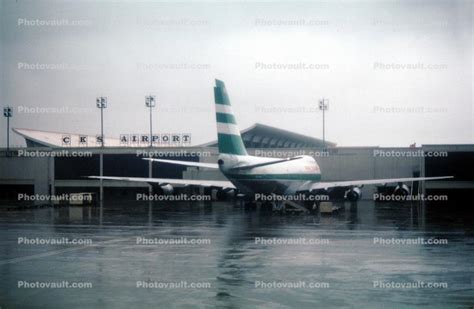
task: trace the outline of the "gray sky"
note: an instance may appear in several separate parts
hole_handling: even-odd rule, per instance
[[[100,133],[99,113],[95,106],[96,95],[108,96],[109,106],[105,113],[105,131],[107,136],[117,137],[126,133],[146,133],[148,129],[148,112],[144,105],[144,96],[150,92],[157,95],[158,108],[154,111],[155,127],[161,133],[192,133],[193,145],[216,139],[212,86],[216,77],[225,81],[241,130],[257,122],[317,137],[322,137],[322,114],[316,109],[318,98],[325,97],[330,101],[326,128],[327,138],[341,146],[406,146],[410,144],[473,143],[472,16],[472,1],[379,1],[269,2],[174,2],[134,1],[0,1],[1,35],[1,106],[9,104],[14,107],[13,127],[92,134]],[[23,144],[23,140],[12,133],[12,144]],[[7,121],[2,116],[1,125],[4,133]],[[1,134],[0,143],[5,146],[5,134]],[[34,110],[38,107],[51,109]]]

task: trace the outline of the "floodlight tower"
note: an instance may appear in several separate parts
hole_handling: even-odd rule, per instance
[[[103,123],[103,111],[106,107],[107,109],[107,97],[97,97],[96,100],[96,105],[98,109],[99,107],[101,114],[101,147],[104,147],[104,142]]]
[[[8,106],[6,107],[4,107],[3,113],[4,115],[7,119],[7,147],[6,156],[9,156],[9,149],[10,143],[9,139],[10,129],[10,118],[11,118],[13,113],[12,112],[12,107]]]
[[[104,141],[103,124],[103,110],[108,107],[107,106],[107,97],[97,97],[96,100],[96,107],[100,109],[101,117],[101,146],[103,149],[104,145]],[[102,178],[103,174],[103,153],[101,150],[99,157],[99,163],[100,175]],[[101,177],[100,182],[100,196],[101,208],[102,210],[103,192],[103,180]]]
[[[153,141],[152,140],[153,136],[152,129],[152,109],[155,107],[156,103],[156,97],[153,95],[148,95],[150,96],[146,96],[145,99],[146,107],[148,107],[150,112],[150,116],[149,114],[150,120],[150,124],[149,122],[150,128],[150,147],[154,146],[153,145]]]
[[[319,100],[319,110],[321,110],[323,115],[323,144],[324,148],[326,148],[325,133],[325,111],[328,110],[329,106],[329,100],[325,98],[321,98],[323,99]]]

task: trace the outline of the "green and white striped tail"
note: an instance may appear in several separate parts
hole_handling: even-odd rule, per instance
[[[218,143],[219,153],[239,155],[247,155],[247,153],[237,125],[225,86],[224,82],[216,79],[216,85],[214,88],[214,92],[216,112],[216,118],[218,137]]]

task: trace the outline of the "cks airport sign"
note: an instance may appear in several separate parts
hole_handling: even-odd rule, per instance
[[[191,133],[165,133],[163,134],[154,134],[151,136],[152,146],[187,146],[191,144]],[[120,134],[119,140],[113,139],[105,138],[104,145],[109,146],[139,147],[144,146],[150,146],[150,134]],[[61,141],[63,146],[77,146],[82,147],[101,146],[103,139],[101,135],[94,136],[70,134],[62,134]]]

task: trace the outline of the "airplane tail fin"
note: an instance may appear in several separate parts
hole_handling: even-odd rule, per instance
[[[214,88],[214,93],[216,112],[216,118],[218,137],[218,143],[219,153],[238,155],[248,155],[240,133],[230,102],[225,86],[224,82],[216,79],[216,85]]]

